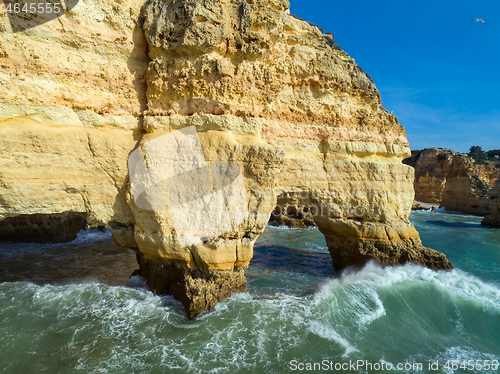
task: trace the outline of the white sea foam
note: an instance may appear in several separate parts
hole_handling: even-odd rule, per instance
[[[361,326],[365,327],[374,321],[386,315],[386,311],[382,302],[375,291],[370,290],[369,294],[374,302],[375,302],[376,308],[374,309],[366,307],[366,303],[364,306],[364,310],[359,319]]]
[[[381,290],[407,282],[416,282],[417,286],[429,282],[450,290],[456,295],[455,287],[462,287],[457,280],[474,281],[478,288],[488,286],[459,272],[434,273],[413,265],[399,268],[382,268],[370,263],[366,268],[358,272],[345,272],[341,278],[326,283],[317,295],[301,297],[281,293],[258,299],[247,293],[237,295],[217,305],[214,311],[204,314],[194,321],[187,321],[181,306],[170,298],[163,298],[139,288],[111,287],[96,283],[64,286],[37,286],[29,284],[5,285],[0,289],[0,296],[5,306],[4,289],[17,287],[17,291],[12,293],[13,297],[26,298],[18,306],[25,317],[43,322],[38,334],[46,334],[47,327],[56,331],[72,331],[60,352],[68,357],[77,357],[79,370],[90,372],[101,371],[115,372],[150,371],[154,368],[167,372],[171,371],[223,373],[228,372],[261,372],[278,373],[290,358],[313,354],[308,345],[312,334],[331,343],[320,343],[311,350],[323,346],[326,359],[345,356],[357,358],[366,356],[369,332],[373,324],[384,316],[386,312],[380,294]],[[468,346],[458,346],[438,355],[438,359],[454,359],[466,354]],[[106,360],[96,361],[92,353],[104,349]],[[488,356],[478,351],[472,355],[484,360]],[[426,362],[431,356],[417,356],[415,360]],[[40,341],[35,337],[34,349],[41,350]],[[140,279],[135,279],[132,286],[141,285]],[[404,339],[405,332],[393,338]]]
[[[382,267],[373,262],[369,262],[361,271],[348,270],[343,273],[340,278],[328,281],[321,289],[319,296],[330,291],[333,287],[340,287],[348,285],[355,285],[367,287],[373,290],[390,287],[397,284],[401,284],[405,282],[428,282],[434,284],[443,290],[468,300],[478,302],[490,309],[496,310],[500,312],[500,288],[492,284],[485,283],[477,278],[462,271],[455,269],[451,271],[435,271],[416,265],[412,264],[396,267]]]
[[[305,242],[304,245],[307,248],[313,251],[319,251],[324,252],[328,251],[328,247],[326,245],[322,245],[312,242]]]
[[[146,283],[145,279],[140,276],[132,276],[122,285],[125,287],[135,288],[142,289],[146,289]]]
[[[444,207],[439,207],[441,208],[438,208],[433,211],[430,212],[434,213],[447,213],[451,211],[447,211]]]
[[[307,232],[311,232],[318,231],[317,227],[313,226],[311,226],[303,228],[294,228],[289,226],[283,225],[279,225],[268,224],[266,228],[267,233],[268,232],[277,231],[293,231],[298,232],[302,231]]]
[[[344,338],[332,328],[326,325],[322,324],[317,321],[314,321],[309,324],[310,331],[319,336],[326,339],[336,343],[340,345],[345,350],[344,357],[354,352],[359,351]]]
[[[493,360],[499,360],[498,356],[488,353],[482,352],[470,347],[465,348],[463,347],[451,347],[446,349],[444,353],[435,358],[440,361],[442,366],[444,366],[446,362],[451,361],[449,362],[457,361],[459,366],[463,363],[472,360],[474,367],[479,359],[481,365],[483,365],[485,360],[489,360],[489,364],[491,364]],[[462,372],[462,368],[455,371],[453,369],[449,369],[445,372],[451,373],[458,372]],[[484,368],[483,370],[470,370],[468,371],[483,373],[485,372]]]
[[[77,234],[77,238],[67,244],[82,246],[90,245],[101,242],[110,241],[112,240],[112,234],[106,227],[103,231],[96,229],[92,229],[82,230]]]
[[[28,347],[40,357],[54,357],[83,372],[177,372],[196,373],[255,372],[280,373],[286,371],[286,362],[293,358],[306,359],[314,356],[332,359],[348,356],[353,359],[368,358],[375,362],[383,358],[395,362],[425,362],[429,359],[455,359],[463,357],[486,359],[493,356],[488,352],[489,346],[494,351],[495,335],[480,330],[486,323],[496,327],[495,320],[500,312],[500,287],[486,283],[462,271],[436,272],[414,265],[382,268],[372,262],[360,271],[348,270],[338,278],[325,281],[314,295],[294,296],[305,288],[318,285],[310,274],[267,269],[265,279],[256,269],[252,275],[258,279],[255,293],[238,294],[217,305],[214,311],[205,313],[193,321],[188,321],[181,305],[169,297],[159,297],[146,290],[140,277],[133,278],[122,287],[111,287],[96,283],[64,286],[36,286],[28,283],[0,284],[0,319],[6,334],[0,336],[0,346],[9,346],[6,336],[25,336],[30,345],[15,344],[20,353]],[[90,243],[111,240],[109,232],[90,231],[79,234],[76,243]],[[293,228],[271,228],[276,232],[269,239],[292,237]],[[287,281],[295,288],[276,294],[267,290]],[[441,309],[419,308],[422,303],[431,302],[438,295]],[[23,327],[8,332],[16,318]],[[487,322],[474,325],[476,315]],[[57,334],[58,339],[42,338],[51,333]],[[442,323],[446,325],[445,334],[439,328]],[[11,365],[16,365],[19,361],[9,358]],[[480,348],[482,336],[488,341]],[[60,344],[44,348],[47,340],[51,344]],[[401,326],[408,327],[412,336]]]

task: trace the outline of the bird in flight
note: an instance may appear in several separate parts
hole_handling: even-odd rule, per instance
[[[475,21],[478,22],[482,22],[483,24],[487,24],[486,23],[483,19],[479,18],[474,18],[476,19],[471,20],[471,22]]]

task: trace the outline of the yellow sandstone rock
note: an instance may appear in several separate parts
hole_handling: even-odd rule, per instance
[[[413,199],[413,170],[400,162],[411,154],[404,129],[394,116],[382,108],[380,96],[373,82],[347,54],[334,45],[331,35],[323,35],[318,28],[289,15],[287,0],[101,1],[83,0],[63,17],[33,29],[13,34],[7,28],[0,35],[0,83],[5,94],[0,101],[1,162],[0,167],[0,220],[23,214],[48,214],[74,212],[85,216],[88,223],[109,226],[117,243],[137,249],[140,272],[152,290],[171,294],[183,303],[190,319],[234,293],[246,291],[244,271],[253,257],[253,245],[277,207],[290,206],[307,213],[325,236],[336,268],[362,265],[371,258],[387,265],[415,262],[436,269],[450,269],[451,264],[444,255],[422,246],[417,232],[408,220]],[[192,126],[196,128],[206,162],[238,165],[247,195],[248,217],[223,235],[186,247],[180,246],[171,209],[149,210],[139,207],[128,179],[127,158],[137,148],[143,155],[149,141]],[[168,193],[168,184],[160,187]]]
[[[0,209],[0,220],[22,214],[47,216],[64,212],[74,212],[84,216],[90,225],[108,225],[114,233],[116,241],[129,246],[136,246],[133,237],[133,217],[127,203],[127,157],[141,138],[141,113],[145,108],[145,76],[149,61],[144,35],[138,24],[138,20],[143,1],[123,1],[119,2],[83,0],[77,6],[60,18],[22,32],[14,33],[5,12],[0,19],[0,82],[2,93],[0,100],[0,194],[2,202]]]
[[[492,165],[484,165],[478,164],[467,155],[444,149],[433,149],[423,150],[413,154],[412,158],[404,161],[415,168],[415,198],[419,201],[430,203],[437,203],[448,210],[486,216],[483,225],[498,226],[498,216],[500,212],[500,170]]]

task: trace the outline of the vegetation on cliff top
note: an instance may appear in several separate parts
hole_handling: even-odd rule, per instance
[[[481,146],[472,146],[469,151],[468,155],[472,158],[479,164],[492,164],[496,166],[496,167],[500,167],[500,149],[485,151],[483,151]]]
[[[482,146],[472,146],[467,154],[469,156],[478,164],[483,165],[492,165],[500,169],[500,149],[491,150],[487,151],[483,151]],[[402,162],[415,168],[416,163],[420,157],[421,153],[425,150],[412,150],[412,156],[404,160]],[[438,154],[438,161],[444,161],[447,157],[447,153],[453,152],[450,150],[443,150],[444,152]]]

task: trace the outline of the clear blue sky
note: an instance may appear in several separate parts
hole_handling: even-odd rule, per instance
[[[486,149],[500,149],[500,0],[494,0],[418,0],[322,0],[291,0],[291,12],[334,33],[337,44],[351,56],[372,77],[381,93],[384,107],[395,114],[406,129],[412,149],[442,147],[466,153],[472,145],[479,145]],[[487,24],[470,22],[474,18],[483,18]]]

